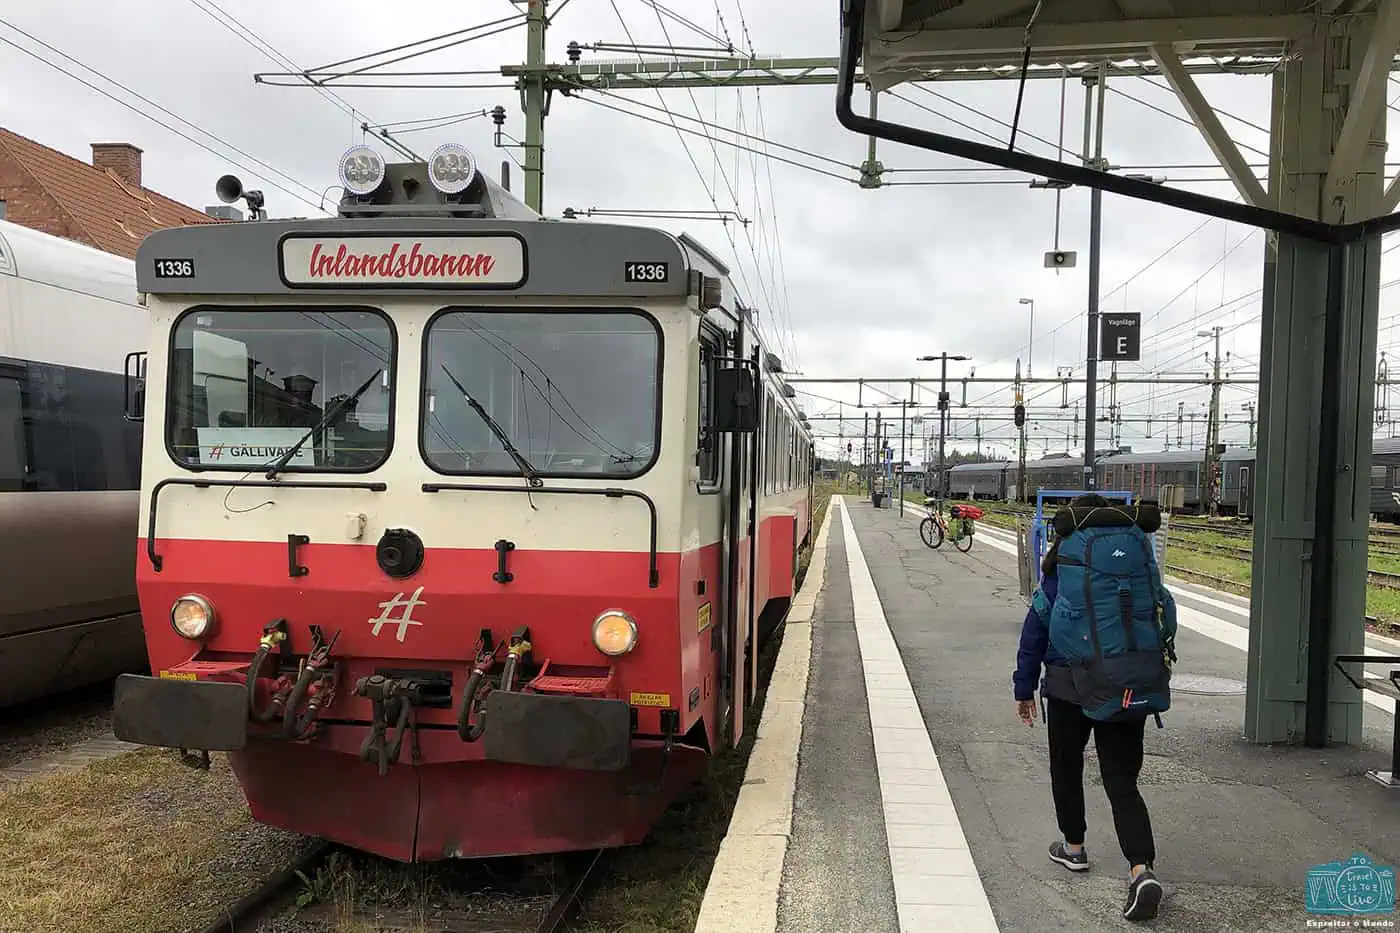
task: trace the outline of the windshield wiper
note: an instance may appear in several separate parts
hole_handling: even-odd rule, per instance
[[[322,418],[302,436],[300,440],[284,454],[271,464],[265,478],[271,481],[295,457],[304,444],[329,423],[346,407],[359,399],[383,371],[381,367],[353,393],[325,412]]]
[[[469,405],[479,416],[503,446],[506,452],[517,464],[530,487],[539,488],[544,485],[531,463],[515,448],[507,434],[476,399],[468,391],[443,363],[443,370],[462,395]]]

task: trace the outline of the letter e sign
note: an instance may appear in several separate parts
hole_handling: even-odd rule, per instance
[[[1141,313],[1102,313],[1100,321],[1099,359],[1105,361],[1139,361],[1141,356]]]

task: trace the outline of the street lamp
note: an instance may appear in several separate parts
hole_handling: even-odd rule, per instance
[[[921,362],[941,361],[942,365],[938,403],[939,415],[939,434],[938,463],[940,500],[945,498],[948,485],[945,468],[945,446],[949,396],[946,390],[947,372],[947,364],[948,360],[959,361],[969,361],[970,357],[958,355],[951,355],[946,352],[936,356],[932,355],[916,358]]]
[[[1033,375],[1033,346],[1035,300],[1032,298],[1022,298],[1018,299],[1018,303],[1022,305],[1029,305],[1030,309],[1030,333],[1028,349],[1027,372],[1028,381]]]

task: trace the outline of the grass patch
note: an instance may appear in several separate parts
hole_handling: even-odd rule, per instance
[[[216,756],[209,773],[182,766],[174,753],[149,748],[95,763],[80,770],[33,780],[0,793],[0,809],[7,815],[0,823],[0,929],[30,933],[157,933],[202,927],[233,901],[254,889],[302,844],[301,838],[253,824],[241,792],[224,756]]]
[[[1186,550],[1173,547],[1170,533],[1167,543],[1167,561],[1171,566],[1200,572],[1228,581],[1233,591],[1247,596],[1251,581],[1251,562],[1244,559],[1213,553]]]

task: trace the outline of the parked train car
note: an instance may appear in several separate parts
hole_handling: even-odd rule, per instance
[[[634,844],[719,751],[738,743],[756,686],[760,634],[786,614],[800,551],[811,539],[813,439],[720,262],[693,240],[646,228],[544,220],[478,172],[461,148],[433,154],[428,163],[388,165],[369,148],[356,148],[337,219],[230,224],[155,232],[142,244],[136,271],[150,308],[146,381],[139,590],[154,677],[119,678],[113,717],[117,737],[151,746],[227,752],[256,820],[404,861],[553,852]]]
[[[1371,507],[1373,516],[1379,520],[1400,524],[1400,439],[1390,438],[1378,438],[1373,441],[1371,476]]]
[[[1190,515],[1202,512],[1204,452],[1186,450],[1140,453],[1128,451],[1102,452],[1096,460],[1096,483],[1100,489],[1123,490],[1147,498],[1159,498],[1164,486],[1177,486],[1183,491],[1181,511]],[[951,491],[954,496],[1008,501],[1017,498],[1019,465],[1015,460],[992,463],[964,464],[949,469]],[[1251,515],[1254,453],[1253,449],[1227,449],[1221,457],[1220,515]],[[1034,502],[1036,490],[1083,489],[1082,458],[1061,454],[1026,462],[1027,502]]]
[[[1096,480],[1100,489],[1126,490],[1147,498],[1159,498],[1165,486],[1177,486],[1182,492],[1181,513],[1199,514],[1205,511],[1203,475],[1205,450],[1176,450],[1138,453],[1126,451],[1100,453],[1096,463]],[[1219,489],[1218,514],[1252,519],[1256,503],[1256,452],[1254,448],[1227,448],[1219,457]],[[955,497],[1010,501],[1016,497],[1018,465],[1014,460],[962,465],[949,468],[950,491]],[[1371,477],[1371,511],[1375,519],[1400,523],[1400,439],[1377,438],[1373,441]],[[1033,502],[1036,489],[1065,489],[1082,487],[1081,459],[1059,455],[1027,462],[1027,500]]]
[[[143,346],[148,327],[146,312],[138,306],[134,264],[119,257],[0,220],[0,532],[6,544],[0,566],[0,707],[96,683],[144,666],[145,652],[139,621],[132,540],[137,532],[141,429],[123,418],[123,357],[127,348]]]

